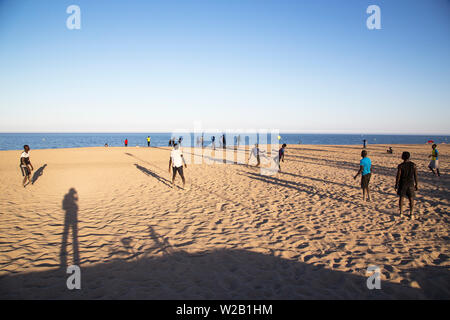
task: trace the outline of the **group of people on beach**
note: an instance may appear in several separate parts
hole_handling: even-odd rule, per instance
[[[146,139],[147,143],[147,146],[150,147],[151,143],[151,137],[149,136],[148,135]],[[128,145],[128,141],[127,137],[124,141],[124,146],[127,147]],[[105,147],[108,147],[109,146],[108,143],[105,143]]]
[[[196,142],[197,147],[201,147],[204,148],[205,146],[205,139],[203,133],[202,135],[197,137]],[[219,137],[219,147],[225,149],[226,147],[226,138],[224,134]],[[211,136],[211,147],[214,151],[216,148],[216,138],[215,136]],[[240,135],[239,134],[238,145],[236,146],[239,146],[240,139]]]
[[[414,202],[419,185],[418,181],[417,166],[410,160],[411,154],[406,151],[401,154],[402,163],[398,165],[394,188],[399,196],[399,205],[400,217],[403,217],[403,204],[406,197],[409,200],[410,214],[411,219],[415,219],[414,208]],[[177,173],[181,176],[184,189],[185,183],[185,178],[182,166],[187,167],[182,151],[180,147],[182,140],[181,137],[177,140],[173,137],[169,142],[169,146],[172,146],[169,161],[169,174],[172,170],[172,185],[174,184]],[[372,174],[372,162],[368,155],[368,151],[364,148],[361,153],[360,167],[354,179],[361,175],[361,186],[363,193],[363,201],[371,201],[369,185]],[[24,145],[24,150],[20,157],[20,167],[23,178],[22,186],[26,187],[31,181],[31,173],[34,169],[30,159],[30,149],[29,145]],[[431,160],[428,167],[434,175],[440,176],[439,165],[439,152],[436,144],[432,144],[432,153],[429,156]],[[263,155],[257,143],[251,151],[247,164],[253,156],[256,160],[256,166],[259,167],[261,163],[261,156]],[[286,144],[282,144],[277,156],[273,159],[281,172],[281,162],[284,162],[285,154]],[[150,137],[147,137],[148,146],[150,146]],[[125,146],[127,146],[129,140],[125,139]],[[214,136],[212,141],[214,142]]]
[[[403,206],[405,197],[409,199],[410,215],[411,219],[415,219],[414,210],[414,202],[416,195],[415,193],[418,189],[418,184],[417,165],[410,160],[411,155],[408,151],[403,152],[401,157],[403,161],[402,163],[398,165],[394,189],[395,189],[399,198],[399,205],[400,217],[403,217]],[[372,173],[372,164],[371,160],[368,156],[367,150],[364,149],[361,153],[360,168],[354,178],[355,180],[361,173],[361,186],[363,193],[363,201],[370,201],[370,195],[369,184]],[[432,171],[433,175],[437,175],[440,176],[437,145],[433,143],[432,147],[431,160],[428,167]],[[392,148],[388,149],[388,153],[393,153]]]
[[[250,152],[250,155],[247,164],[249,164],[252,159],[252,158],[256,159],[256,167],[259,167],[261,163],[261,156],[263,156],[267,158],[264,153],[259,148],[259,146],[257,142]],[[278,170],[281,171],[281,162],[284,162],[285,150],[287,146],[286,144],[282,144],[282,146],[279,150],[277,156],[274,157],[273,160],[276,164],[278,166]]]

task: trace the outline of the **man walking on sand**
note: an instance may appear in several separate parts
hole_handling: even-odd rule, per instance
[[[284,162],[285,153],[285,149],[287,145],[285,144],[284,143],[280,149],[279,148],[278,156],[275,157],[275,161],[278,165],[278,168],[281,173],[281,161]]]
[[[371,159],[367,157],[367,151],[364,149],[361,153],[360,167],[358,172],[354,177],[355,180],[357,178],[359,174],[362,174],[361,181],[361,187],[363,191],[363,201],[366,201],[366,194],[367,196],[367,201],[371,201],[370,196],[369,188],[369,184],[371,176],[371,168],[372,166]]]
[[[150,146],[151,139],[149,135],[147,138],[147,143],[149,148]]]
[[[23,182],[23,186],[26,187],[31,181],[30,177],[31,175],[31,171],[34,170],[33,166],[31,163],[29,156],[30,147],[28,145],[24,145],[24,151],[21,155],[20,160],[20,166],[23,177],[24,177]],[[25,182],[28,180],[28,183]]]
[[[398,167],[395,185],[395,190],[397,190],[397,194],[399,197],[399,205],[400,217],[403,217],[403,200],[406,196],[409,200],[410,210],[411,219],[415,219],[414,212],[414,205],[415,193],[418,189],[417,167],[414,163],[410,161],[410,152],[403,152],[402,156],[403,162]]]
[[[176,174],[178,172],[182,180],[183,185],[183,189],[184,189],[185,183],[185,179],[183,171],[183,163],[185,168],[187,168],[187,166],[182,153],[181,149],[179,148],[179,144],[175,143],[174,142],[174,147],[171,152],[170,156],[169,165],[169,174],[172,168],[173,172],[172,179],[172,185],[174,185]]]
[[[429,164],[429,169],[433,172],[433,176],[434,175],[440,176],[439,167],[439,153],[437,149],[437,145],[433,143],[432,148],[432,153],[428,156],[432,158]],[[433,170],[436,169],[436,172]]]
[[[128,143],[128,139],[126,138],[124,142],[125,147],[127,147]]]

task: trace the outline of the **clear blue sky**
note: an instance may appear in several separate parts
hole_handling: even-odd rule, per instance
[[[450,134],[450,0],[394,1],[330,1],[268,1],[264,0],[152,1],[50,0],[46,1],[0,0],[0,132],[68,132],[170,131],[180,128],[192,128],[195,121],[201,121],[203,128],[234,129],[279,129],[283,132],[421,133]],[[371,3],[381,7],[381,30],[368,30],[366,26],[366,9]],[[81,30],[66,29],[67,8],[71,3],[81,7]]]

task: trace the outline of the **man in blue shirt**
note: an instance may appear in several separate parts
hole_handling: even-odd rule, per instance
[[[371,166],[372,166],[370,158],[367,157],[367,151],[363,150],[361,153],[360,167],[358,172],[353,179],[357,178],[359,174],[362,174],[361,183],[361,187],[363,191],[363,201],[366,201],[366,194],[367,196],[367,201],[370,201],[369,184],[371,176]]]

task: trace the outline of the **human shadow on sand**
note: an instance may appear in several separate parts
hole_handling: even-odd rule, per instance
[[[136,168],[143,172],[143,173],[156,179],[160,182],[171,188],[172,188],[171,182],[163,177],[162,177],[156,173],[140,165],[135,163]]]
[[[79,248],[78,239],[78,196],[77,191],[72,187],[64,197],[62,204],[62,208],[65,212],[64,225],[64,229],[62,235],[62,239],[60,251],[60,267],[63,268],[67,267],[67,255],[68,239],[70,231],[72,231],[72,242],[73,264],[79,266],[80,262]]]
[[[220,248],[195,252],[182,251],[171,245],[168,238],[160,236],[153,227],[149,225],[149,246],[131,250],[136,259],[113,259],[108,262],[81,267],[81,290],[69,290],[66,286],[67,277],[66,270],[57,269],[0,276],[0,299],[193,299],[450,299],[450,272],[447,267],[432,266],[402,271],[403,280],[399,284],[381,280],[381,289],[368,289],[367,282],[369,275],[363,270],[354,273],[332,270],[322,265],[314,265],[292,259],[287,259],[271,254],[239,249]],[[122,244],[128,247],[132,245],[132,239],[122,240]],[[413,280],[418,284],[419,288],[410,287]]]
[[[32,186],[39,178],[39,177],[43,175],[43,172],[47,165],[48,164],[45,164],[39,168],[34,172],[31,182]]]

